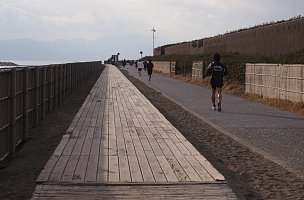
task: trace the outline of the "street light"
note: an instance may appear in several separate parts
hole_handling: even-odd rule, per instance
[[[154,26],[152,30],[151,30],[153,33],[153,44],[152,55],[153,57],[154,51],[154,41],[155,39],[154,34],[156,31],[154,28]]]
[[[143,52],[141,51],[140,50],[141,57],[142,59],[142,56]]]

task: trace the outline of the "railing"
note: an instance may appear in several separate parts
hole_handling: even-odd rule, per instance
[[[0,69],[0,167],[10,158],[14,156],[16,148],[20,143],[28,138],[29,129],[38,126],[39,122],[44,119],[47,113],[52,111],[55,107],[59,106],[76,91],[84,83],[92,77],[100,74],[102,69],[100,60],[95,62],[72,63],[53,65],[29,67],[2,69]]]

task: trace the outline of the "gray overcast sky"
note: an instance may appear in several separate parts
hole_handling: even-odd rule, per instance
[[[17,39],[31,39],[39,41],[50,42],[58,40],[82,39],[88,41],[106,38],[114,39],[130,35],[150,39],[146,44],[145,51],[149,51],[148,56],[152,50],[152,33],[151,29],[155,26],[156,32],[155,46],[159,46],[167,44],[193,40],[225,33],[231,31],[273,21],[286,20],[299,15],[304,15],[304,0],[1,0],[0,5],[0,40]],[[136,37],[132,37],[133,41],[129,41],[136,45]],[[130,50],[137,54],[138,49]]]

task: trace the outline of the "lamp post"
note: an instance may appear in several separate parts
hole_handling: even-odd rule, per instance
[[[141,51],[140,50],[141,57],[142,59],[142,56],[143,52]]]
[[[152,41],[153,39],[153,44],[152,55],[153,57],[154,51],[154,41],[155,39],[154,34],[156,31],[154,28],[154,26],[152,30],[151,30],[153,33],[152,37],[153,35]]]

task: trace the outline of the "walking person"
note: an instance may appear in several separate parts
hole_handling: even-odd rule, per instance
[[[154,66],[154,65],[150,59],[149,62],[148,61],[146,68],[147,66],[148,77],[149,75],[149,81],[150,81],[152,73]]]
[[[128,72],[129,72],[130,65],[129,61],[126,61],[126,62],[125,66]]]
[[[144,67],[145,72],[147,69],[147,61],[145,59],[143,63]]]
[[[140,74],[140,77],[142,72],[143,66],[143,65],[142,61],[139,61],[138,64],[137,68],[139,76]]]
[[[126,61],[125,58],[122,62],[123,69],[126,65]]]
[[[210,75],[211,75],[211,82],[212,92],[211,99],[213,104],[212,107],[213,110],[216,110],[215,95],[215,94],[217,90],[218,98],[218,102],[217,106],[218,106],[217,110],[220,112],[222,109],[222,88],[224,84],[223,83],[223,78],[228,74],[228,70],[226,66],[220,62],[220,59],[221,57],[219,53],[215,53],[214,56],[214,62],[210,63],[207,69],[207,74]]]

